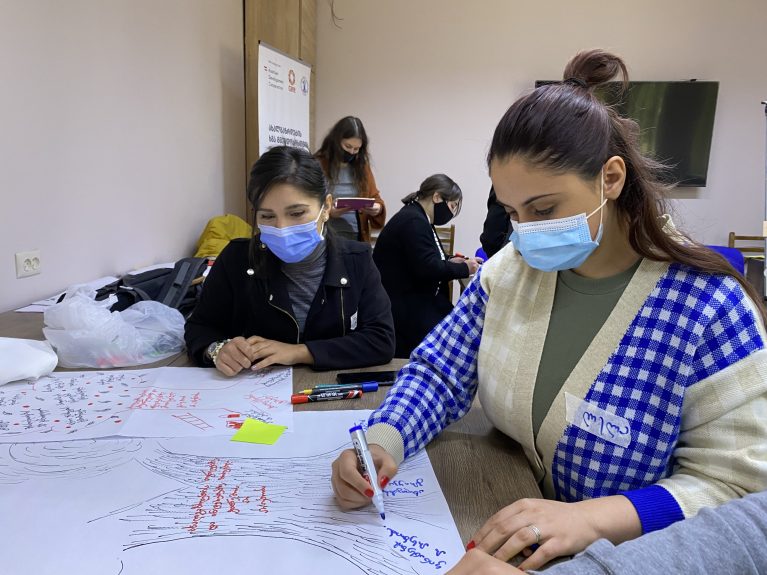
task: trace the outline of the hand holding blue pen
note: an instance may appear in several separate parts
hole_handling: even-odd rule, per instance
[[[363,476],[365,476],[372,488],[374,494],[372,500],[382,519],[385,520],[385,515],[383,499],[383,493],[379,484],[376,470],[372,455],[370,452],[364,432],[361,426],[357,425],[350,429],[351,438],[359,463]]]

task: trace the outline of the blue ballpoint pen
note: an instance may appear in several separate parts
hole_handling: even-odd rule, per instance
[[[371,485],[374,494],[372,498],[373,503],[383,520],[385,520],[385,515],[383,499],[383,493],[379,485],[377,474],[373,458],[368,446],[364,432],[361,426],[358,425],[353,427],[349,430],[354,448],[363,474]]]

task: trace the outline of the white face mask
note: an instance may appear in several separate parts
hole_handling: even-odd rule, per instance
[[[578,268],[583,264],[598,246],[603,234],[602,209],[606,202],[603,194],[604,184],[604,175],[602,171],[600,189],[600,205],[589,214],[583,213],[570,217],[523,223],[513,222],[513,231],[509,239],[531,267],[547,272]],[[596,237],[593,241],[587,219],[600,210],[600,222]]]

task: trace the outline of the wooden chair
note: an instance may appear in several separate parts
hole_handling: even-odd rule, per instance
[[[437,230],[437,237],[438,237],[443,249],[447,255],[451,256],[455,254],[455,223],[448,226],[435,226],[434,229]]]
[[[450,225],[451,226],[435,227],[437,234],[444,251],[448,255],[454,255],[455,229],[455,225]],[[371,248],[374,248],[377,238],[381,231],[376,229],[370,229],[370,242]]]
[[[736,249],[743,253],[743,254],[746,259],[763,258],[765,251],[765,236],[736,235],[735,232],[730,232],[728,239],[728,247]],[[735,245],[743,241],[749,245]],[[757,243],[760,245],[753,245]]]
[[[449,256],[454,256],[455,230],[455,225],[452,224],[448,226],[434,226],[445,254]],[[451,281],[448,287],[450,300],[453,301],[453,281]]]
[[[730,231],[728,239],[728,247],[739,251],[744,259],[742,271],[751,284],[756,288],[759,293],[764,293],[764,277],[763,273],[764,267],[765,241],[765,236],[756,236],[738,235]],[[753,262],[752,266],[749,262]]]

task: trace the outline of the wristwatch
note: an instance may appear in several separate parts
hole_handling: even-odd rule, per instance
[[[207,348],[205,354],[208,359],[216,366],[217,359],[218,355],[223,347],[231,340],[226,338],[225,340],[217,341],[212,342]]]

